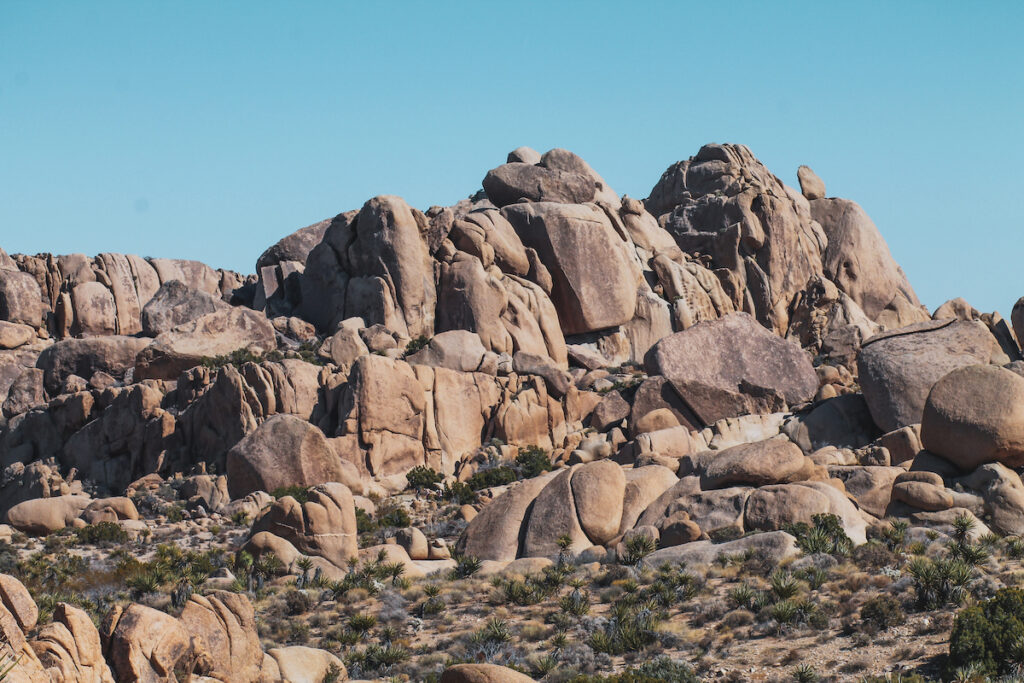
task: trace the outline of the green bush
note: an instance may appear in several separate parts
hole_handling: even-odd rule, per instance
[[[288,496],[292,497],[301,504],[309,501],[309,493],[310,487],[299,485],[293,485],[276,488],[271,494],[275,499],[279,499]]]
[[[466,483],[472,490],[476,491],[482,489],[505,485],[517,481],[518,477],[516,472],[513,468],[503,465],[480,471],[471,476]]]
[[[880,630],[885,630],[893,626],[900,625],[905,622],[905,616],[898,600],[889,595],[880,595],[869,600],[861,607],[861,621]]]
[[[913,578],[919,608],[928,610],[940,608],[948,604],[958,605],[962,603],[967,594],[967,587],[972,580],[972,568],[958,559],[948,558],[933,560],[918,556],[907,565],[907,570]]]
[[[403,355],[403,359],[416,353],[426,347],[429,343],[430,339],[423,335],[422,335],[410,340],[406,346]]]
[[[994,597],[962,610],[956,616],[950,638],[949,660],[951,667],[966,666],[976,666],[982,674],[1009,675],[1017,665],[1024,664],[1024,590],[1016,588],[1005,588],[997,591]]]
[[[848,555],[853,548],[853,544],[843,528],[840,518],[834,514],[824,513],[812,515],[812,525],[802,522],[786,525],[784,530],[793,535],[802,551],[807,554],[824,553],[836,555]]]
[[[451,501],[456,504],[461,505],[471,504],[477,501],[477,494],[467,483],[456,481],[450,484],[446,482],[442,488],[440,494],[442,499]]]
[[[416,466],[409,471],[406,475],[408,484],[407,488],[417,490],[425,489],[432,490],[436,490],[436,485],[445,479],[443,475],[426,466]]]
[[[538,476],[544,472],[554,469],[547,452],[538,446],[533,446],[521,447],[516,458],[516,463],[519,474],[522,478],[532,478]]]
[[[128,533],[117,524],[113,522],[103,521],[80,528],[75,530],[78,542],[93,545],[104,543],[111,543],[122,544],[127,542],[129,538]]]

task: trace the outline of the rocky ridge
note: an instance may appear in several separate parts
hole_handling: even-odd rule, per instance
[[[0,513],[14,532],[40,538],[110,523],[138,541],[168,521],[167,511],[146,498],[172,487],[185,521],[249,519],[228,549],[257,563],[273,557],[290,574],[341,582],[379,555],[410,579],[448,573],[470,558],[492,573],[534,561],[616,564],[643,538],[655,548],[645,563],[708,564],[732,552],[762,553],[782,563],[800,555],[792,530],[832,515],[853,545],[863,545],[897,519],[928,533],[952,533],[958,518],[972,519],[978,534],[1024,535],[1024,417],[1023,298],[1008,321],[956,299],[928,313],[867,214],[851,200],[825,197],[825,184],[806,166],[798,169],[799,191],[781,182],[743,145],[710,145],[668,168],[644,200],[619,195],[584,161],[567,150],[516,150],[483,178],[481,191],[452,206],[416,210],[397,197],[382,196],[287,236],[262,253],[250,277],[192,262],[117,254],[9,256],[0,249]],[[216,680],[317,680],[346,668],[334,654],[314,648],[264,648],[255,630],[252,584],[235,593],[204,584],[169,610],[133,601],[114,606],[98,630],[81,609],[63,601],[37,629],[33,596],[12,576],[7,585],[25,614],[0,621],[26,680],[158,680],[192,674]],[[367,546],[359,526],[404,496],[427,471],[447,500],[467,498],[455,525],[428,533],[407,523]],[[440,680],[505,680],[454,668]]]

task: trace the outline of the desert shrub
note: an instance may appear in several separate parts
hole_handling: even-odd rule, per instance
[[[949,660],[951,667],[964,666],[976,666],[979,674],[1009,674],[1024,663],[1024,589],[1006,588],[997,591],[994,597],[962,610],[956,616],[950,638]]]
[[[966,598],[968,584],[972,581],[972,568],[961,561],[953,558],[932,559],[917,557],[906,566],[913,580],[916,593],[917,604],[920,609],[933,610],[948,604],[959,605]]]
[[[872,540],[854,549],[851,556],[854,564],[863,569],[876,569],[897,564],[897,559],[894,553],[885,544]]]
[[[127,532],[114,522],[105,521],[90,525],[74,530],[79,543],[92,544],[122,544],[127,542],[129,537]]]
[[[308,502],[309,498],[309,487],[298,485],[294,485],[276,488],[271,494],[276,500],[287,496],[290,496],[300,503]]]
[[[411,526],[412,522],[408,512],[401,506],[396,505],[388,507],[378,508],[377,523],[380,528],[403,528]]]
[[[285,594],[285,605],[286,613],[292,616],[304,614],[311,608],[311,601],[308,595],[304,592],[300,590],[293,590]]]
[[[869,599],[861,608],[860,614],[862,622],[880,630],[885,630],[893,626],[900,625],[905,622],[905,616],[898,600],[889,595],[882,595]]]
[[[262,356],[245,348],[241,348],[224,355],[204,358],[201,362],[202,366],[212,369],[218,369],[230,365],[239,367],[249,362],[258,363],[263,360]]]
[[[443,486],[440,493],[442,499],[447,500],[459,505],[473,504],[477,499],[477,494],[468,484],[464,482],[455,481],[450,483],[446,482]]]
[[[708,535],[711,541],[715,543],[721,543],[741,538],[744,532],[738,526],[730,525],[708,531]]]
[[[302,342],[297,350],[296,354],[299,359],[307,363],[320,366],[326,365],[324,359],[320,356],[319,351],[323,341],[317,340],[309,340]],[[281,360],[281,358],[273,357],[273,351],[264,356],[264,360]]]
[[[461,555],[456,558],[457,566],[452,570],[454,579],[458,579],[467,578],[477,572],[481,568],[482,564],[481,560],[474,556],[468,555]]]
[[[853,547],[853,543],[846,533],[838,516],[828,513],[820,513],[812,516],[812,525],[802,522],[786,525],[784,529],[796,538],[798,545],[805,554],[826,553],[836,555],[848,555]]]
[[[371,533],[377,529],[377,525],[366,511],[356,506],[355,511],[357,529],[357,533],[362,534],[367,533]]]
[[[580,675],[570,679],[568,683],[696,683],[700,680],[689,665],[672,659],[667,656],[662,655],[649,660],[635,667],[628,668],[619,673],[607,676],[595,675]]]
[[[637,565],[643,558],[652,553],[657,549],[657,541],[653,538],[645,534],[635,534],[625,541],[625,552],[620,562],[625,565]]]
[[[533,446],[520,447],[515,461],[519,474],[522,478],[533,478],[545,472],[553,469],[553,465],[547,452],[538,446],[532,445]]]
[[[436,490],[436,485],[445,479],[443,475],[426,466],[416,466],[409,471],[406,475],[408,484],[407,488],[417,490],[425,489],[432,490]]]
[[[430,339],[424,335],[421,335],[410,340],[406,346],[403,353],[403,359],[418,352],[424,348],[429,344]]]
[[[512,468],[506,465],[502,465],[497,467],[481,470],[471,476],[465,483],[473,490],[476,491],[482,489],[505,485],[517,481],[518,477],[516,471]]]

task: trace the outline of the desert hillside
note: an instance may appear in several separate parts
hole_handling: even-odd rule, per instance
[[[928,312],[871,219],[855,201],[827,196],[825,182],[804,165],[785,183],[741,144],[710,144],[661,173],[646,199],[621,196],[572,151],[519,148],[483,176],[482,189],[452,206],[411,207],[398,196],[381,196],[285,236],[262,252],[251,275],[215,269],[201,262],[119,254],[0,254],[0,624],[8,682],[200,681],[326,683],[345,680],[441,681],[445,683],[698,681],[995,681],[1024,668],[1024,553],[1024,424],[1024,298],[1008,320],[956,298]]]

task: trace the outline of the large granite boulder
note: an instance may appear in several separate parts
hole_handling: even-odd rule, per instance
[[[269,532],[287,541],[303,553],[323,558],[338,567],[345,567],[348,559],[357,556],[358,550],[355,510],[352,494],[345,485],[334,482],[330,482],[313,487],[308,493],[308,501],[301,503],[291,496],[284,496],[271,505],[252,526],[252,533]]]
[[[971,365],[954,370],[935,383],[927,397],[921,423],[921,439],[925,448],[955,464],[963,470],[972,470],[985,463],[999,462],[1010,467],[1024,466],[1024,378],[1008,370],[993,365]]]
[[[149,339],[121,336],[106,336],[83,339],[68,339],[57,342],[43,350],[37,361],[36,366],[44,371],[44,386],[50,395],[58,394],[65,380],[72,374],[89,380],[94,373],[102,371],[116,378],[123,378],[125,373],[135,365],[136,356],[153,341]]]
[[[34,328],[42,326],[44,311],[44,305],[40,288],[36,280],[29,273],[8,269],[0,269],[0,320],[27,325]]]
[[[969,365],[986,364],[1000,351],[996,341],[983,323],[973,321],[941,320],[913,324],[900,329],[879,334],[865,341],[858,356],[857,364],[862,391],[874,421],[886,433],[921,421],[926,399],[933,386],[938,380],[957,368]]]
[[[688,329],[665,338],[655,345],[648,356],[647,369],[650,375],[663,375],[705,426],[720,419],[754,413],[772,413],[812,399],[818,387],[818,381],[809,355],[793,342],[778,338],[747,313],[733,313],[717,320],[701,322]]]
[[[242,307],[214,311],[190,322],[186,322],[158,335],[152,344],[139,353],[135,366],[135,379],[175,379],[184,371],[201,364],[204,360],[226,355],[244,348],[260,355],[277,348],[276,333],[269,320],[261,313]]]
[[[172,280],[162,284],[147,304],[141,310],[141,324],[143,333],[147,336],[155,337],[180,325],[194,321],[207,314],[222,310],[228,309],[229,305],[219,298],[202,291],[193,289],[178,280]]]
[[[595,205],[567,204],[542,202],[509,205],[501,213],[514,226],[524,245],[535,250],[551,277],[551,299],[556,309],[563,334],[576,334],[604,329],[623,324],[632,319],[636,306],[636,291],[639,284],[639,274],[629,259],[625,242],[615,231],[605,212]],[[601,267],[595,267],[598,254]]]
[[[271,417],[235,445],[227,454],[227,467],[228,489],[233,500],[259,490],[271,492],[279,488],[298,485],[307,486],[340,480],[344,476],[339,459],[320,430],[303,419],[287,414],[279,414]]]

